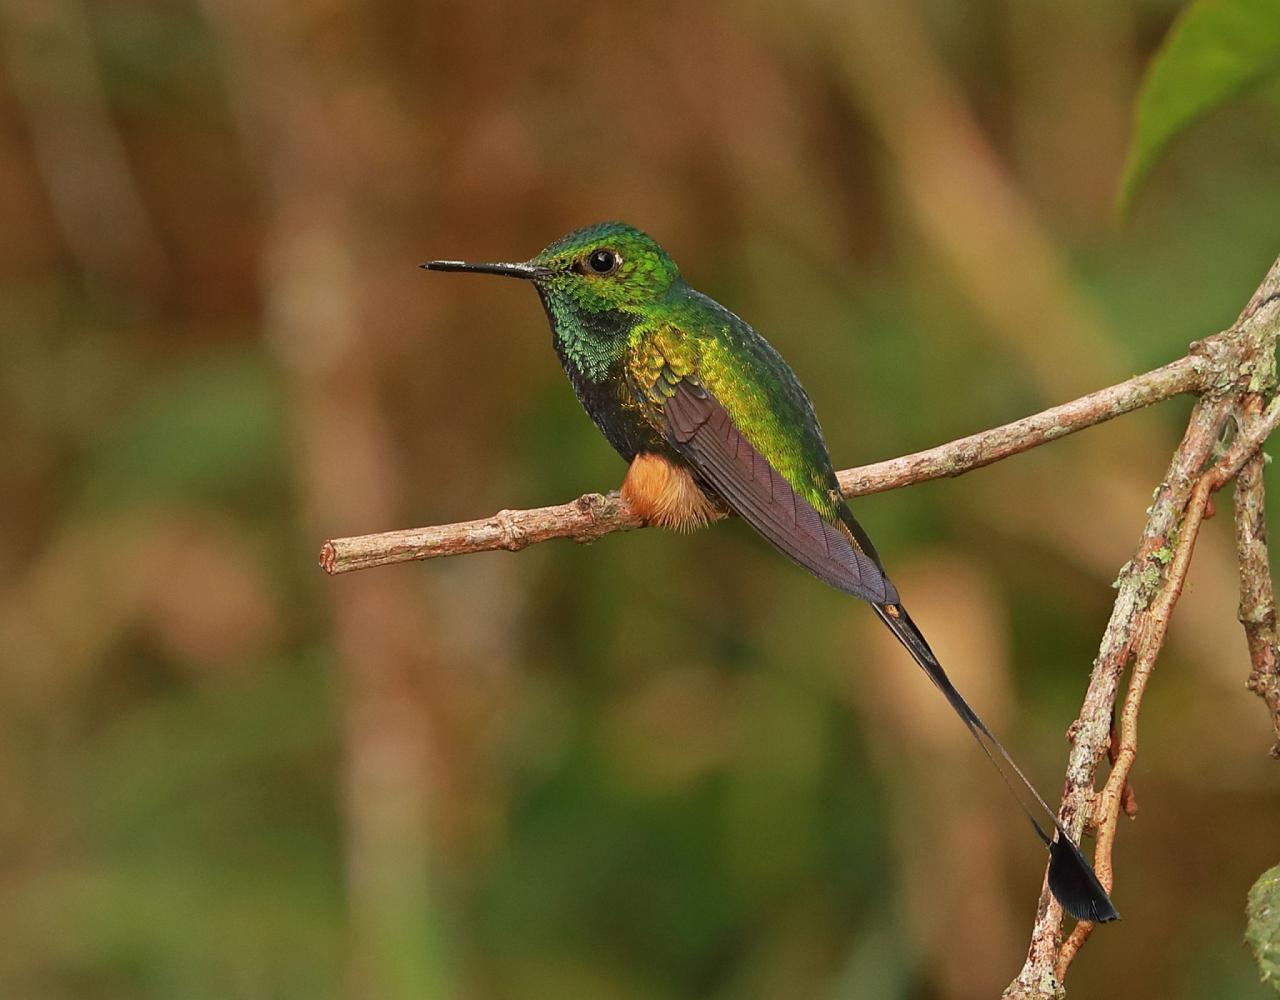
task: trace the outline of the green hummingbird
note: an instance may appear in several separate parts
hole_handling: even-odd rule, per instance
[[[650,523],[686,531],[702,526],[727,507],[786,555],[829,585],[868,602],[948,701],[1001,775],[1050,854],[1048,883],[1057,900],[1077,919],[1104,922],[1119,916],[1083,853],[998,740],[956,689],[905,608],[874,546],[844,501],[812,403],[792,369],[774,348],[744,320],[683,281],[673,260],[659,244],[635,227],[611,221],[573,231],[524,263],[473,263],[435,259],[422,268],[504,275],[532,281],[551,323],[554,348],[581,404],[605,437],[629,465],[621,490],[633,511]],[[1035,816],[1019,788],[1049,817],[1052,836]]]

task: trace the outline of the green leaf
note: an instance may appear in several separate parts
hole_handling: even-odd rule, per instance
[[[1136,110],[1136,127],[1121,185],[1119,204],[1122,213],[1127,210],[1147,173],[1173,139],[1202,116],[1242,92],[1280,74],[1280,0],[1195,0],[1177,19],[1145,76]]]
[[[1247,921],[1246,938],[1253,952],[1258,965],[1262,980],[1280,995],[1280,866],[1276,866],[1262,874],[1249,891],[1246,911]]]

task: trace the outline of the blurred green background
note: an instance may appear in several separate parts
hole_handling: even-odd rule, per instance
[[[619,217],[667,245],[688,279],[766,332],[806,381],[840,467],[919,449],[1076,396],[1183,354],[1187,342],[1229,325],[1280,248],[1280,144],[1274,88],[1246,95],[1187,132],[1154,171],[1123,228],[1113,213],[1139,79],[1179,7],[1170,0],[631,5],[237,0],[1,0],[0,5],[0,428],[0,998],[68,998],[960,998],[995,997],[1021,966],[1045,859],[962,728],[864,607],[818,585],[734,522],[687,538],[650,531],[327,578],[314,565],[324,537],[475,517],[615,486],[624,468],[578,408],[555,362],[541,310],[527,286],[418,272],[424,257],[522,259],[577,225]],[[866,499],[856,505],[944,662],[1051,799],[1112,591],[1191,404],[1180,399],[965,477]],[[1227,498],[1203,536],[1145,711],[1134,784],[1142,813],[1118,836],[1116,901],[1126,919],[1095,935],[1070,973],[1075,997],[1266,997],[1242,942],[1244,892],[1277,858],[1280,807],[1264,706],[1245,690]]]

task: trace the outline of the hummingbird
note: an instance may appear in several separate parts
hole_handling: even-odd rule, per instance
[[[733,312],[685,283],[670,255],[646,233],[624,223],[606,222],[573,231],[521,263],[476,263],[437,259],[420,265],[429,270],[501,275],[531,281],[550,321],[554,349],[581,405],[628,466],[620,491],[632,510],[647,523],[682,531],[693,531],[730,510],[790,559],[833,587],[867,602],[945,698],[989,758],[1049,853],[1048,885],[1064,909],[1080,921],[1107,922],[1119,915],[1082,851],[997,738],[957,690],[906,609],[875,548],[842,495],[813,405],[793,370],[769,342]],[[1048,828],[1036,817],[1036,808],[1049,818]]]

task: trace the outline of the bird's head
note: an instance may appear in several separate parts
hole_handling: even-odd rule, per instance
[[[677,267],[663,248],[640,230],[622,223],[606,222],[579,229],[557,240],[526,263],[470,263],[458,261],[429,261],[421,266],[430,269],[498,274],[532,280],[553,314],[563,311],[589,315],[621,311],[633,312],[662,299],[678,278]]]
[[[577,230],[553,243],[529,261],[518,263],[469,263],[457,261],[429,261],[421,266],[432,270],[477,272],[504,275],[534,282],[552,325],[554,342],[568,373],[598,383],[613,376],[625,350],[629,333],[652,306],[660,304],[679,279],[677,268],[663,248],[641,231],[621,223],[603,223]]]

